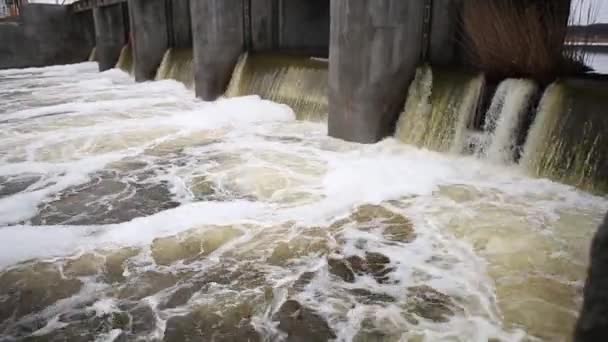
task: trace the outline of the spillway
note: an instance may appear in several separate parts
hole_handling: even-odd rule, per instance
[[[328,70],[327,61],[308,57],[265,54],[245,54],[240,59],[236,67],[226,94],[229,97],[257,94],[272,101],[289,105],[296,113],[298,119],[314,121],[326,121],[328,110],[327,96],[328,92]]]
[[[182,83],[187,87],[192,89],[194,85],[193,53],[192,48],[184,48],[180,49],[172,48],[165,53],[161,64],[157,72],[156,79],[157,80],[171,79],[176,80]]]
[[[464,149],[467,128],[474,116],[480,97],[484,82],[483,76],[468,73],[434,69],[425,65],[417,70],[415,79],[410,86],[404,110],[398,122],[395,136],[404,143],[443,152],[461,153]]]
[[[133,52],[131,44],[126,44],[122,49],[118,60],[116,66],[116,68],[120,69],[128,74],[133,75],[134,73],[134,67]]]

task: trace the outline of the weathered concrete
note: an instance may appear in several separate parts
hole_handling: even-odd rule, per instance
[[[317,55],[328,56],[329,51],[330,21],[330,0],[309,0],[305,1],[295,0],[281,0],[282,4],[280,22],[280,47],[285,50],[292,51],[302,51]]]
[[[330,19],[329,12],[330,0],[310,0],[306,1],[296,0],[251,0],[250,18],[251,32],[251,49],[259,52],[278,51],[327,57],[329,52],[329,35]]]
[[[51,65],[81,62],[86,60],[94,45],[94,28],[92,14],[88,12],[74,14],[70,12],[67,6],[40,4],[25,4],[21,10],[21,17],[16,21],[6,21],[0,23],[0,69],[11,68],[37,67]]]
[[[574,342],[588,342],[601,341],[608,336],[608,293],[606,289],[608,288],[608,213],[603,222],[598,229],[592,243],[588,274],[584,290],[584,301],[574,335]]]
[[[104,71],[113,68],[116,64],[120,55],[121,51],[127,40],[128,33],[127,29],[128,25],[124,20],[125,18],[122,4],[113,4],[115,5],[94,8],[93,13],[95,24],[96,50],[96,55],[100,71]]]
[[[171,42],[171,47],[180,48],[188,48],[192,47],[192,37],[190,7],[190,0],[170,0],[170,13],[169,18],[170,22]]]
[[[235,65],[244,48],[243,21],[243,0],[198,0],[191,2],[192,26],[195,72],[195,87],[197,96],[205,100],[214,100],[223,94],[230,80]]]
[[[463,0],[432,0],[432,6],[428,60],[431,64],[444,66],[453,65],[460,65],[463,63],[461,18],[463,6]]]
[[[331,27],[329,79],[329,134],[334,137],[362,143],[373,143],[392,133],[395,122],[403,107],[409,82],[413,79],[416,66],[421,58],[424,8],[424,0],[331,0]]]
[[[162,61],[163,56],[165,52],[169,47],[169,40],[167,26],[167,22],[166,5],[165,0],[128,0],[131,25],[131,34],[134,54],[135,72],[135,78],[137,82],[155,79],[156,72]]]

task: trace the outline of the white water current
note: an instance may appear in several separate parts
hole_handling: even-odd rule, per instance
[[[438,153],[410,146],[391,138],[374,145],[358,145],[327,137],[326,124],[297,121],[291,108],[252,96],[201,102],[183,84],[170,80],[136,84],[128,74],[115,69],[99,74],[95,62],[67,66],[0,71],[0,339],[39,341],[199,340],[234,341],[293,340],[302,335],[313,341],[568,341],[580,306],[590,240],[608,207],[608,200],[548,180],[528,178],[522,170],[469,157]]]

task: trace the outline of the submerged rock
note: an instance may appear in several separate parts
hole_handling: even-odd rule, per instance
[[[278,328],[287,334],[287,341],[292,342],[319,342],[328,341],[337,337],[334,332],[329,326],[325,319],[314,311],[301,305],[299,302],[292,300],[287,300],[281,307],[278,312],[274,315],[273,320],[280,322]]]
[[[170,318],[167,322],[164,337],[164,342],[191,342],[210,341],[255,342],[262,341],[261,337],[251,324],[250,320],[250,308],[243,306],[239,306],[232,308],[227,312],[217,313],[218,309],[209,307],[201,307],[184,316],[177,316]]]
[[[364,258],[357,256],[350,256],[343,260],[341,259],[328,259],[329,272],[341,278],[345,281],[351,283],[355,282],[355,275],[363,276],[365,275],[369,275],[375,278],[378,283],[387,283],[390,279],[389,275],[395,268],[389,267],[391,259],[380,253],[367,252]]]
[[[330,229],[337,229],[348,224],[354,224],[358,229],[366,231],[374,229],[381,229],[384,237],[388,240],[393,242],[410,243],[416,239],[416,235],[413,224],[408,218],[398,213],[379,205],[364,205],[357,208],[348,218],[339,220],[335,222],[331,225]]]
[[[345,260],[340,259],[328,258],[328,264],[330,273],[331,273],[341,278],[346,282],[351,283],[355,283],[355,277],[354,273],[349,266]]]
[[[125,264],[127,260],[138,255],[140,251],[135,248],[124,248],[117,251],[113,251],[106,254],[105,259],[105,264],[104,277],[107,281],[111,283],[122,282],[125,280],[124,274],[125,268]]]
[[[0,322],[11,318],[12,317],[17,319],[29,314],[41,311],[49,306],[62,299],[68,298],[78,293],[82,286],[82,282],[77,279],[70,279],[62,277],[61,273],[55,265],[42,263],[23,265],[16,269],[6,271],[0,274]]]
[[[221,227],[201,232],[197,231],[192,231],[171,237],[155,239],[151,248],[152,256],[157,264],[167,266],[179,261],[192,262],[198,258],[207,256],[227,243],[244,234],[241,230],[231,227]]]
[[[105,171],[95,175],[90,182],[68,188],[59,193],[57,199],[40,206],[38,214],[31,219],[32,225],[89,225],[112,224],[126,222],[138,217],[149,216],[165,210],[177,207],[179,203],[172,200],[173,196],[166,184],[151,182],[146,184],[145,179],[155,174],[141,175],[127,173]],[[140,176],[144,181],[132,181],[136,176]]]
[[[450,297],[426,285],[408,288],[409,295],[407,302],[413,313],[423,318],[425,318],[435,322],[447,322],[455,314],[456,306]]]
[[[67,261],[63,269],[65,275],[78,277],[93,276],[97,274],[102,270],[104,262],[104,258],[100,256],[94,254],[88,253],[90,254],[85,254],[76,259]]]

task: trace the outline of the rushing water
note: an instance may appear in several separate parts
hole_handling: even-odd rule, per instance
[[[0,340],[61,341],[165,340],[170,341],[231,341],[292,340],[321,341],[333,338],[343,341],[489,341],[568,340],[580,301],[589,241],[608,204],[606,200],[558,183],[528,177],[520,170],[468,157],[435,153],[389,139],[374,145],[356,145],[327,137],[325,124],[297,121],[291,108],[250,96],[201,103],[183,84],[170,80],[135,84],[130,76],[116,69],[99,74],[95,63],[0,72]]]

